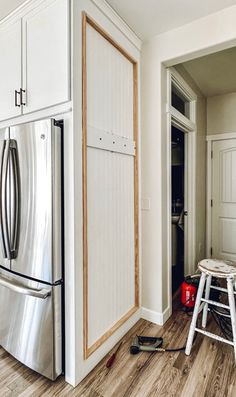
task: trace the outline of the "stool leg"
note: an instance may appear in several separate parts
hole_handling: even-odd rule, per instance
[[[234,290],[233,286],[234,280],[230,278],[227,278],[228,300],[229,299],[230,312],[232,327],[233,339],[234,347],[235,363],[236,361],[236,318],[235,305],[234,294]]]
[[[195,305],[192,319],[189,331],[186,347],[185,352],[186,355],[190,355],[191,350],[194,337],[197,320],[198,315],[201,302],[201,300],[203,293],[206,278],[206,274],[204,273],[202,273],[201,277],[197,294],[196,301]]]
[[[210,294],[210,289],[212,277],[213,276],[209,275],[207,277],[206,284],[205,295],[205,299],[207,299],[208,301]],[[207,323],[208,306],[208,303],[205,303],[203,310],[202,323],[202,327],[205,328]]]

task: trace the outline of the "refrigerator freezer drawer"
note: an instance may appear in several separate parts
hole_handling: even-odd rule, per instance
[[[55,286],[51,286],[43,284],[20,277],[15,276],[1,270],[0,275],[0,345],[13,356],[27,366],[50,379],[54,380],[62,373],[62,343],[61,298],[61,285]]]

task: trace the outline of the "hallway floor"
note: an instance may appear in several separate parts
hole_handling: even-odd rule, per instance
[[[38,397],[63,396],[104,397],[147,397],[161,396],[166,397],[170,396],[181,397],[236,397],[236,372],[233,359],[233,351],[232,347],[199,335],[196,340],[190,357],[185,356],[184,352],[148,354],[144,353],[133,356],[129,355],[129,345],[136,334],[155,336],[163,336],[165,346],[177,347],[185,344],[191,317],[182,311],[178,304],[172,316],[163,328],[141,319],[124,338],[123,343],[112,368],[108,370],[105,366],[108,357],[104,358],[101,362],[81,384],[75,389],[65,383],[62,377],[55,382],[51,382],[20,364],[0,347],[0,397],[26,397],[31,396]],[[213,331],[216,325],[212,322],[210,327]]]

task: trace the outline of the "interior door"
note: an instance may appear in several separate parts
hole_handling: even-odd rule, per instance
[[[0,67],[0,120],[2,120],[17,116],[21,114],[21,110],[19,92],[21,85],[21,20],[17,20],[17,21],[8,25],[0,29],[0,52],[1,56]]]
[[[9,217],[9,197],[10,189],[9,178],[6,177],[9,171],[8,165],[9,163],[9,128],[5,128],[0,130],[0,265],[10,270],[10,240]]]
[[[218,258],[232,260],[236,261],[236,139],[232,139],[228,140],[217,141],[213,143],[212,177],[212,206],[212,256]]]

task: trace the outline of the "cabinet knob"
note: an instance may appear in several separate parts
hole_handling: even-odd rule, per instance
[[[16,90],[15,91],[15,107],[20,107],[21,105],[22,104],[18,104],[18,95],[20,95],[20,92]]]

